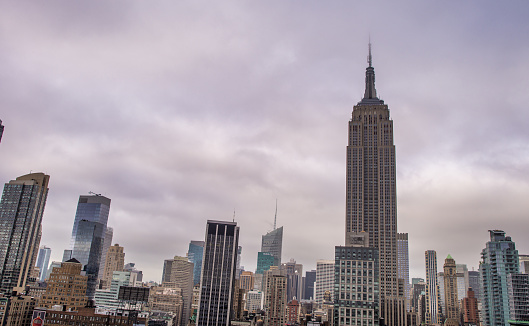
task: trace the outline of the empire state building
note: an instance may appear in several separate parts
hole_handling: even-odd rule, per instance
[[[406,325],[406,314],[403,281],[397,278],[397,218],[396,195],[396,169],[395,146],[393,140],[393,122],[390,118],[390,112],[385,102],[377,97],[375,86],[375,74],[372,66],[371,45],[369,43],[368,67],[366,68],[365,91],[363,99],[354,106],[348,132],[346,187],[346,245],[353,245],[353,237],[356,233],[364,231],[368,234],[369,246],[379,249],[379,303],[380,315],[384,320],[385,325]]]

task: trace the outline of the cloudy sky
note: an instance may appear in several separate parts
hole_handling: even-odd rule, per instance
[[[247,270],[255,270],[261,235],[272,229],[276,197],[278,201],[278,225],[284,225],[283,262],[293,258],[313,270],[318,259],[333,259],[334,246],[344,244],[345,162],[347,127],[353,106],[363,96],[368,38],[371,34],[377,91],[391,109],[397,150],[398,232],[409,232],[411,277],[424,277],[424,250],[436,249],[440,260],[450,253],[456,261],[477,269],[481,250],[488,239],[487,229],[502,229],[511,235],[521,253],[529,253],[529,26],[527,1],[497,2],[406,1],[402,2],[300,1],[53,1],[13,1],[0,4],[0,118],[6,127],[0,146],[0,183],[5,183],[23,174],[41,171],[51,175],[49,195],[43,221],[42,243],[51,247],[53,260],[59,260],[68,244],[79,195],[94,191],[112,199],[109,223],[114,229],[114,241],[125,247],[126,262],[135,262],[147,280],[160,281],[163,260],[186,253],[189,240],[203,240],[206,219],[231,220],[234,214],[241,231],[242,261]]]

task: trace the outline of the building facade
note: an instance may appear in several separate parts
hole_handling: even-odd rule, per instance
[[[529,275],[522,273],[512,273],[508,275],[507,279],[509,295],[509,323],[514,324],[521,324],[525,325],[529,324]]]
[[[204,241],[191,241],[189,245],[188,252],[188,260],[194,264],[193,279],[194,285],[200,284],[200,280],[202,264],[202,260],[204,248]]]
[[[316,273],[315,290],[315,300],[317,304],[323,304],[326,291],[329,291],[331,298],[334,298],[335,267],[335,260],[318,260],[317,263]]]
[[[171,268],[169,282],[162,283],[162,286],[172,288],[177,288],[181,289],[182,302],[182,308],[181,319],[179,325],[186,326],[190,317],[193,291],[193,276],[194,264],[188,261],[188,257],[175,256],[171,264]]]
[[[441,318],[440,314],[442,310],[440,302],[439,285],[437,277],[437,261],[436,252],[433,250],[429,250],[425,252],[426,278],[426,290],[425,303],[426,307],[425,312],[425,320],[426,324],[431,325],[436,325],[441,323]]]
[[[87,303],[88,297],[86,296],[87,276],[81,275],[82,264],[74,259],[62,263],[60,267],[55,267],[50,274],[45,292],[42,296],[39,305],[40,307],[51,308],[55,305],[62,305],[67,310],[71,309],[76,310],[79,308],[84,307]]]
[[[286,322],[287,292],[287,281],[286,272],[277,268],[277,266],[275,266],[265,272],[263,280],[265,296],[264,309],[266,313],[265,318],[265,324],[271,326],[284,326]]]
[[[364,231],[369,234],[369,246],[379,249],[380,301],[381,316],[387,324],[404,326],[406,320],[404,291],[400,291],[398,279],[397,234],[396,179],[396,169],[395,146],[393,140],[393,122],[390,118],[390,113],[387,105],[377,97],[375,86],[375,75],[371,57],[371,44],[369,44],[368,66],[365,79],[366,85],[363,99],[354,106],[348,130],[346,189],[346,220],[345,245],[349,244],[351,234]]]
[[[519,273],[519,267],[518,252],[515,247],[515,243],[501,230],[489,230],[490,239],[481,253],[481,259],[479,267],[481,289],[482,321],[485,326],[503,326],[508,324],[509,316],[508,274]]]
[[[106,256],[102,279],[103,283],[103,288],[108,289],[112,280],[113,272],[118,271],[123,271],[124,267],[124,261],[125,255],[123,247],[119,246],[119,244],[115,244],[109,248]]]
[[[465,326],[476,326],[480,325],[479,320],[478,301],[473,290],[470,287],[467,292],[467,296],[462,300],[462,304],[463,322]]]
[[[19,177],[5,184],[0,205],[0,250],[0,292],[9,296],[14,289],[21,293],[26,285],[27,280],[34,268],[41,237],[41,223],[48,192],[49,176],[42,173],[33,173]]]
[[[94,299],[96,289],[98,282],[100,271],[100,267],[106,232],[111,200],[98,194],[96,195],[81,195],[79,198],[75,217],[72,229],[72,235],[70,245],[70,249],[65,250],[63,257],[63,262],[75,257],[83,265],[83,269],[88,277],[87,295],[90,299]]]
[[[253,272],[249,271],[242,271],[242,272],[239,279],[239,287],[248,291],[253,290],[254,286],[254,276]]]
[[[459,321],[460,317],[459,312],[459,306],[457,282],[457,277],[455,261],[449,254],[446,259],[443,267],[444,273],[444,288],[445,306],[444,315],[446,319],[445,324],[448,323],[459,325]]]
[[[280,227],[273,230],[262,236],[261,252],[269,253],[273,256],[274,260],[273,266],[280,266],[281,262],[282,249],[283,231],[283,227]]]
[[[206,228],[201,285],[200,303],[197,314],[196,326],[218,326],[230,324],[236,266],[236,260],[239,237],[239,228],[235,222],[216,221],[208,220]]]
[[[49,247],[45,246],[41,246],[39,250],[38,259],[37,257],[36,267],[38,267],[40,272],[39,277],[39,281],[43,281],[47,278],[48,274],[48,269],[50,262],[51,253],[51,249]]]
[[[335,253],[334,312],[334,326],[357,325],[368,325],[379,326],[379,303],[378,250],[375,248],[364,246],[336,246]]]
[[[397,233],[397,247],[398,263],[397,278],[403,280],[405,296],[407,301],[407,310],[410,311],[410,304],[409,304],[411,297],[411,287],[409,279],[409,258],[408,237],[408,233]]]
[[[314,290],[316,278],[316,270],[312,270],[310,271],[306,271],[304,280],[303,293],[302,299],[307,300],[314,300]]]
[[[257,266],[256,270],[256,274],[261,274],[261,275],[272,266],[276,266],[278,265],[274,265],[276,260],[273,255],[272,253],[266,252],[258,252]]]

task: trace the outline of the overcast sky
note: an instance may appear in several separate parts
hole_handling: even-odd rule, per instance
[[[333,259],[334,246],[345,243],[345,160],[348,122],[354,105],[363,97],[368,38],[371,34],[377,93],[389,106],[394,125],[397,156],[398,230],[409,233],[410,277],[424,277],[424,250],[438,250],[439,268],[449,252],[457,262],[476,269],[490,229],[503,229],[513,238],[520,253],[529,253],[529,19],[529,2],[449,1],[360,2],[344,1],[50,1],[4,1],[0,6],[0,118],[6,126],[0,147],[0,184],[31,172],[45,172],[51,176],[41,243],[52,248],[52,259],[59,261],[68,245],[79,195],[94,191],[112,199],[109,224],[114,230],[114,242],[125,247],[126,262],[135,262],[147,280],[160,281],[164,259],[186,254],[189,240],[204,240],[206,219],[231,220],[234,216],[240,227],[240,244],[243,248],[242,265],[254,271],[262,234],[272,230],[276,197],[278,201],[278,225],[284,225],[283,262],[293,258],[310,271],[319,259]]]

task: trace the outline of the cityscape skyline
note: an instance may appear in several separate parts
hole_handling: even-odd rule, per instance
[[[233,4],[222,8],[167,4],[155,9],[139,3],[132,3],[121,19],[105,15],[96,4],[72,4],[63,8],[32,4],[40,19],[32,19],[34,12],[19,4],[4,4],[0,16],[13,33],[0,38],[8,47],[0,66],[2,124],[5,128],[0,148],[3,163],[0,177],[3,184],[32,170],[51,175],[41,243],[52,248],[52,260],[60,261],[62,250],[68,247],[78,197],[93,191],[113,199],[108,225],[114,226],[114,242],[122,245],[127,253],[126,262],[135,262],[148,279],[159,281],[163,260],[187,253],[189,241],[202,239],[206,219],[231,220],[235,208],[235,220],[241,228],[242,265],[253,272],[261,236],[272,230],[276,197],[278,201],[278,224],[284,226],[282,261],[293,258],[307,270],[315,269],[317,259],[331,259],[344,231],[345,137],[352,107],[363,95],[367,36],[371,30],[379,96],[389,104],[395,127],[397,171],[398,232],[409,233],[410,277],[424,277],[424,250],[435,249],[441,258],[451,253],[455,260],[477,270],[480,250],[487,241],[487,229],[501,229],[514,238],[521,254],[529,253],[529,242],[521,233],[528,226],[526,197],[529,192],[529,137],[523,121],[527,121],[527,43],[524,38],[529,27],[519,11],[490,3],[489,7],[473,4],[424,4],[400,9],[396,6],[343,5],[343,10],[311,2],[306,6]],[[374,10],[395,27],[392,32],[368,23],[362,13]],[[184,22],[172,22],[179,9],[191,10],[199,17],[210,17],[211,22],[193,22],[178,15]],[[111,34],[93,24],[83,10],[102,19],[101,26],[111,26]],[[157,27],[133,18],[143,14],[160,19]],[[424,16],[435,11],[440,15],[431,21],[407,17]],[[305,27],[314,20],[326,22],[317,30]],[[88,30],[93,30],[94,39],[77,38]],[[117,5],[104,5],[111,13],[123,9]],[[271,26],[267,14],[278,19],[277,27]],[[289,23],[293,9],[299,9],[298,18]],[[62,29],[69,24],[74,27],[70,35]],[[412,32],[421,26],[431,34]],[[229,17],[245,18],[239,23]],[[339,30],[341,37],[329,37]],[[226,25],[217,31],[214,24]]]

